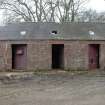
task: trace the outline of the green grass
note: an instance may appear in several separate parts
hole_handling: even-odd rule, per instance
[[[80,74],[78,75],[86,74],[90,71],[86,70],[73,70],[69,69],[65,70],[50,70],[44,69],[42,70],[36,70],[35,69],[34,74],[58,74],[62,73],[60,74],[64,73],[72,75],[75,75]]]

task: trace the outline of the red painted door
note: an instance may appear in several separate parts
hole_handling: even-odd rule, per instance
[[[13,50],[13,68],[16,69],[25,69],[26,68],[27,54],[27,50],[26,45],[14,45]]]
[[[99,68],[99,45],[95,44],[90,44],[89,47],[89,69],[95,69]]]

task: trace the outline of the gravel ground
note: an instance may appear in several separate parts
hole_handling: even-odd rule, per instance
[[[63,74],[57,73],[59,74],[38,74],[33,77],[33,78],[17,80],[13,80],[6,82],[1,81],[0,84],[0,105],[105,105],[105,74],[101,73],[93,74],[86,74],[82,75],[72,76],[66,73],[61,73]]]

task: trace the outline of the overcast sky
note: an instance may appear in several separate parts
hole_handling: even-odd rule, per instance
[[[98,12],[105,11],[105,1],[103,0],[90,0],[89,4],[88,5],[89,7],[87,8],[91,8],[97,10]]]

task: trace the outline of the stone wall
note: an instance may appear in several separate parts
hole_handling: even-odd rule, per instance
[[[28,53],[27,51],[28,57],[27,55],[28,59],[28,64],[27,62],[28,66],[28,69],[50,69],[51,67],[51,47],[48,42],[49,41],[37,41],[35,42],[29,43],[28,46]]]
[[[52,49],[51,45],[54,44],[64,44],[64,68],[67,69],[88,69],[88,44],[100,44],[100,68],[104,69],[105,67],[105,42],[103,41],[72,41],[64,40],[66,41],[60,40],[62,41],[58,40],[32,40],[28,41],[1,41],[0,44],[0,68],[1,70],[12,69],[12,52],[11,45],[14,44],[27,44],[27,70],[44,69],[51,69],[52,61]]]
[[[76,41],[71,42],[73,41],[69,42],[69,40],[65,45],[65,51],[64,49],[65,53],[64,52],[65,56],[65,68],[67,69],[71,68],[69,69],[87,69],[88,65],[88,48],[87,44],[85,44],[84,42]]]

